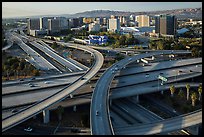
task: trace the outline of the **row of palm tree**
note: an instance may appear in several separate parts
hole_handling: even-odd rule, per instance
[[[199,102],[201,100],[202,88],[202,84],[200,84],[198,88],[199,97],[197,97],[197,93],[193,91],[192,92],[191,96],[190,97],[191,97],[192,105],[193,106],[195,106],[195,103],[198,98]],[[170,87],[171,97],[175,96],[174,95],[174,93],[176,90],[174,85],[171,85]],[[189,100],[190,91],[190,84],[186,84],[187,94],[187,100]]]

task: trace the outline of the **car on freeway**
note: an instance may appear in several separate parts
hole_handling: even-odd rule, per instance
[[[133,59],[131,58],[128,59],[129,61]]]
[[[50,82],[52,81],[46,81],[43,83],[48,84],[52,83]]]
[[[15,113],[19,111],[20,110],[16,109],[14,109],[10,112]]]
[[[19,81],[24,81],[24,79],[20,79]]]
[[[35,85],[30,85],[30,87],[35,87]]]
[[[35,80],[37,78],[31,78],[31,80]]]
[[[149,74],[146,74],[145,76],[146,78],[149,77]]]
[[[181,70],[177,71],[180,73],[183,71]]]
[[[116,72],[114,71],[110,72],[113,74]]]
[[[81,80],[85,80],[87,78],[82,77]]]
[[[33,129],[30,127],[26,128],[25,127],[24,131],[31,132]]]
[[[99,115],[99,111],[97,109],[96,114],[97,117]]]

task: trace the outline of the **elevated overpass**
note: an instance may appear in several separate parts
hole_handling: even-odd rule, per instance
[[[169,132],[176,130],[181,129],[195,125],[202,123],[202,109],[199,109],[199,110],[189,113],[181,115],[171,118],[163,120],[160,120],[160,121],[147,124],[135,125],[127,126],[119,128],[116,129],[115,132],[116,135],[151,135],[160,133]]]
[[[128,64],[139,59],[151,56],[164,54],[187,54],[190,52],[186,51],[170,51],[156,52],[157,51],[149,53],[137,55],[132,57],[126,58],[118,62],[113,65],[108,69],[103,74],[98,81],[94,91],[93,94],[91,104],[90,120],[91,128],[91,134],[98,135],[105,135],[114,134],[114,131],[111,122],[109,112],[109,94],[108,92],[110,88],[110,84],[114,77],[115,73],[115,71],[117,71],[123,68]]]
[[[73,92],[84,84],[88,82],[100,69],[102,67],[104,58],[103,57],[101,53],[95,50],[85,46],[77,45],[77,46],[78,47],[74,46],[71,47],[75,48],[86,51],[92,54],[95,60],[93,65],[84,75],[68,86],[67,86],[61,90],[54,94],[36,103],[31,106],[20,111],[6,118],[2,119],[2,132],[16,125],[21,123],[26,120],[32,117],[37,114],[38,114],[52,105],[57,103],[61,101],[65,98],[71,93]],[[71,45],[61,42],[61,44],[65,44],[64,45],[69,47]]]

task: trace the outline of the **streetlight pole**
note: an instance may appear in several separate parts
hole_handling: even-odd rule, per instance
[[[162,79],[161,85],[163,86],[163,81]],[[163,94],[163,90],[162,89],[161,94]]]
[[[159,78],[158,80],[158,92],[159,90]]]

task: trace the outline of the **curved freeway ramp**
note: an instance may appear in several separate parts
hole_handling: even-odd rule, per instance
[[[99,52],[93,49],[89,48],[85,46],[77,45],[77,48],[84,50],[90,53],[91,53],[95,60],[94,64],[92,66],[84,75],[68,86],[54,94],[50,96],[43,100],[42,100],[35,104],[16,113],[10,116],[3,119],[2,120],[2,132],[17,125],[30,118],[38,114],[47,108],[61,101],[66,98],[69,94],[73,92],[77,89],[81,87],[82,85],[86,83],[99,71],[103,64],[104,59],[102,54]],[[67,46],[69,46],[69,44],[60,42],[63,44]],[[82,78],[83,76],[83,80]]]
[[[161,133],[170,132],[176,130],[181,129],[195,125],[202,123],[202,109],[196,111],[182,115],[171,118],[148,124],[134,125],[124,127],[116,129],[115,134],[120,135],[149,135]]]
[[[170,50],[172,51],[166,51],[160,52],[157,51],[149,53],[136,55],[136,56],[126,58],[114,64],[108,69],[104,72],[104,73],[100,78],[97,83],[92,96],[90,115],[91,134],[94,135],[109,135],[114,134],[113,128],[111,122],[109,112],[109,95],[108,90],[109,92],[111,82],[114,77],[116,71],[120,70],[128,64],[140,59],[151,56],[165,54],[187,54],[192,52],[186,51],[174,51]]]

